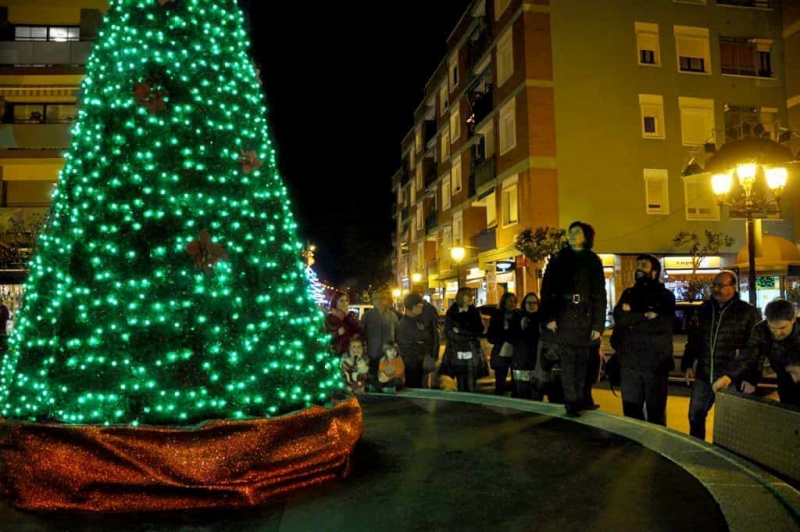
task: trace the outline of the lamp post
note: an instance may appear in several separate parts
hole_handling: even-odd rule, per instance
[[[450,254],[452,259],[456,262],[457,270],[457,274],[456,279],[457,289],[460,288],[460,261],[464,258],[465,254],[465,249],[462,247],[451,247]]]
[[[780,213],[780,199],[787,180],[787,169],[781,166],[766,167],[755,163],[738,164],[734,169],[712,175],[712,187],[720,205],[729,207],[729,215],[737,214],[745,217],[748,249],[748,279],[749,301],[755,307],[757,302],[756,293],[755,232],[754,219],[765,217],[769,214]],[[766,180],[767,190],[762,186]],[[733,183],[735,175],[738,183]]]

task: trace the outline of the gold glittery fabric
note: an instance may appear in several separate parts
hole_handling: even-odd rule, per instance
[[[363,415],[358,401],[352,398],[331,407],[313,407],[277,418],[237,421],[219,420],[188,428],[59,425],[0,419],[0,482],[10,503],[19,508],[33,510],[69,510],[111,512],[130,512],[202,508],[226,508],[260,505],[270,498],[347,475],[352,451],[363,433]]]

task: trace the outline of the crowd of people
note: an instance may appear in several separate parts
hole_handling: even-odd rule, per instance
[[[331,348],[339,362],[346,390],[356,396],[372,391],[393,393],[402,388],[441,388],[476,393],[478,380],[494,372],[494,394],[563,404],[569,417],[598,408],[592,397],[592,386],[600,380],[603,357],[600,345],[604,330],[607,299],[602,262],[592,250],[595,234],[593,226],[577,220],[568,227],[568,244],[551,257],[542,279],[541,296],[529,291],[520,301],[512,291],[503,294],[485,330],[470,287],[460,287],[451,306],[445,311],[443,327],[444,351],[439,361],[441,320],[435,307],[423,298],[423,289],[416,285],[405,298],[403,315],[392,307],[392,295],[386,291],[375,294],[373,308],[365,312],[360,322],[349,309],[347,294],[334,294],[324,326],[332,336]],[[737,274],[724,269],[714,278],[712,297],[700,306],[689,323],[681,369],[687,384],[692,386],[688,415],[691,435],[704,440],[707,417],[718,391],[726,387],[748,395],[755,392],[766,359],[776,375],[779,402],[800,407],[800,331],[793,302],[779,298],[767,304],[763,321],[757,308],[739,298]],[[624,416],[666,426],[669,374],[674,370],[673,345],[675,297],[661,282],[661,262],[651,254],[638,255],[633,286],[625,289],[614,307],[614,327],[610,342],[620,361],[620,386]],[[479,339],[486,338],[491,347],[487,360]]]

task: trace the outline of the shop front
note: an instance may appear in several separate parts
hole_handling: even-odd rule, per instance
[[[722,270],[722,256],[708,256],[701,259],[698,268],[694,269],[694,259],[690,256],[669,256],[663,258],[663,266],[665,274],[664,282],[667,289],[672,291],[677,301],[701,300],[710,297],[711,285],[715,276]]]

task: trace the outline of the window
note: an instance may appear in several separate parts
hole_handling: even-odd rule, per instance
[[[425,259],[425,244],[424,242],[417,245],[416,251],[417,258],[416,263],[417,261],[417,267],[418,271],[422,271],[422,270],[426,269],[427,265]]]
[[[699,73],[711,73],[711,68],[709,38],[709,30],[705,28],[682,26],[675,26],[674,28],[678,60],[678,69],[680,72]]]
[[[448,225],[443,227],[442,232],[442,244],[446,252],[446,256],[450,259],[450,251],[449,251],[452,246],[452,227]]]
[[[15,29],[15,41],[48,41],[59,42],[80,41],[80,27],[62,26],[55,26],[51,27],[43,26],[17,26]]]
[[[415,187],[409,187],[410,204],[412,205],[416,203],[416,191]]]
[[[11,107],[12,118],[14,123],[72,123],[76,120],[78,109],[75,104],[70,104],[12,103],[5,104]]]
[[[416,169],[416,179],[415,183],[417,191],[418,190],[422,190],[424,185],[423,166],[421,163]]]
[[[441,152],[441,161],[444,161],[449,158],[450,154],[450,138],[449,127],[445,127],[442,133],[441,138],[440,144]]]
[[[463,245],[463,213],[464,212],[460,211],[453,214],[453,237],[455,241],[458,245]]]
[[[503,225],[505,226],[518,223],[518,179],[517,174],[503,181],[502,190],[502,203]]]
[[[415,131],[415,149],[417,152],[421,151],[422,145],[422,132],[421,127],[417,127]]]
[[[698,176],[689,176],[684,178],[685,201],[686,215],[686,220],[719,220],[719,207],[710,184],[707,176],[702,178]]]
[[[772,3],[771,0],[717,0],[717,4],[724,5],[728,5],[742,7],[765,8],[770,8]]]
[[[459,82],[458,57],[458,52],[450,59],[448,71],[449,73],[449,85],[451,90],[457,86]]]
[[[476,153],[475,162],[477,163],[493,157],[495,153],[495,143],[494,126],[491,121],[484,126],[475,133],[480,136],[480,141],[474,146]]]
[[[777,141],[776,127],[777,117],[777,108],[772,108],[749,106],[733,106],[725,104],[724,109],[724,114],[726,142],[736,140],[748,136],[766,137]]]
[[[448,173],[443,179],[442,184],[442,200],[441,211],[443,212],[449,210],[451,205],[451,177]]]
[[[449,105],[448,96],[448,88],[446,83],[444,83],[439,90],[440,116],[444,115],[447,110]]]
[[[451,161],[451,166],[452,188],[453,195],[459,193],[462,189],[462,171],[461,160],[460,155]]]
[[[684,145],[702,145],[708,142],[715,142],[714,100],[697,98],[679,97],[682,140]]]
[[[659,95],[639,94],[639,103],[641,112],[642,128],[642,133],[644,138],[650,138],[661,139],[665,138],[664,123],[664,113],[663,96]]]
[[[512,35],[512,28],[510,27],[498,41],[496,52],[497,56],[497,80],[498,86],[502,86],[505,81],[510,78],[514,70]]]
[[[668,203],[668,171],[665,169],[644,169],[646,209],[646,214],[669,214]]]
[[[424,205],[420,204],[417,206],[416,213],[416,229],[420,231],[423,227],[423,217],[424,219],[423,210],[423,206]]]
[[[635,22],[635,28],[639,58],[638,59],[640,65],[660,66],[659,28],[658,24],[638,22]]]
[[[721,70],[723,74],[749,76],[772,77],[771,62],[771,47],[772,41],[767,39],[720,37],[720,58]]]
[[[492,227],[496,226],[496,195],[494,191],[493,191],[485,197],[486,213],[486,227]]]
[[[516,145],[516,128],[515,105],[515,98],[512,97],[508,102],[501,107],[499,115],[499,154],[501,155],[513,149]]]
[[[451,142],[453,142],[460,137],[460,115],[458,107],[454,105],[455,110],[451,113],[449,123],[450,121],[450,126]]]
[[[499,19],[508,6],[511,0],[495,0],[494,7],[495,5],[495,20],[499,20]]]

